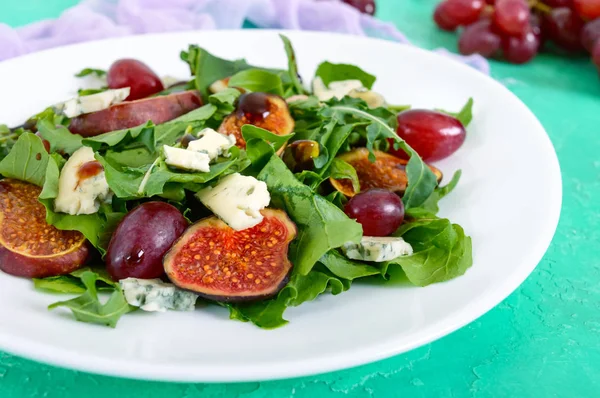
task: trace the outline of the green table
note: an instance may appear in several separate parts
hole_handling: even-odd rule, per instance
[[[542,54],[534,62],[524,66],[515,66],[497,62],[492,63],[492,76],[504,83],[531,108],[546,128],[558,153],[563,175],[564,192],[562,217],[554,240],[547,254],[531,276],[515,293],[483,317],[445,338],[400,356],[354,369],[312,377],[272,382],[210,385],[202,384],[177,384],[135,381],[99,376],[51,367],[0,352],[0,397],[177,397],[236,396],[248,398],[265,397],[471,397],[596,397],[600,395],[600,82],[588,58],[570,59]],[[400,26],[413,42],[427,48],[443,47],[456,50],[455,35],[438,31],[430,18],[436,0],[378,0],[379,16]],[[44,18],[54,17],[78,0],[22,0],[0,3],[0,21],[16,26]],[[501,192],[510,200],[541,201],[545,198],[520,198],[518,192]],[[534,178],[541,170],[523,170]]]

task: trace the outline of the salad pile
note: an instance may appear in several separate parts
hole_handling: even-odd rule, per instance
[[[9,274],[33,279],[35,289],[77,296],[49,306],[70,309],[77,320],[115,327],[121,316],[133,311],[193,310],[199,300],[227,307],[231,319],[251,322],[264,329],[285,325],[284,311],[327,292],[338,295],[365,278],[387,279],[400,271],[411,284],[424,286],[461,276],[472,265],[471,240],[460,226],[437,216],[439,201],[453,190],[460,178],[460,171],[443,187],[441,171],[427,163],[450,156],[463,144],[471,117],[472,99],[456,113],[391,105],[371,88],[377,78],[356,66],[324,62],[319,66],[308,90],[300,78],[292,45],[285,36],[281,36],[288,58],[288,70],[270,69],[222,59],[193,44],[180,54],[191,70],[191,80],[167,83],[140,61],[129,59],[117,60],[108,70],[84,69],[77,76],[94,75],[103,82],[99,88],[80,90],[77,97],[49,107],[16,128],[0,127],[0,269]]]

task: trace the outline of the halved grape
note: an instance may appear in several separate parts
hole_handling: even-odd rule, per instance
[[[525,34],[529,26],[530,12],[528,4],[523,0],[496,0],[495,11],[493,18],[494,26],[507,35],[518,36]]]
[[[535,35],[531,29],[530,31],[520,37],[514,36],[510,36],[503,38],[502,43],[503,54],[505,59],[511,63],[520,64],[525,63],[534,58],[537,53],[539,46],[539,40]]]
[[[112,64],[107,74],[107,79],[108,87],[112,89],[130,87],[130,95],[125,99],[130,101],[145,98],[165,89],[159,77],[145,64],[138,60],[132,59],[121,59]]]
[[[399,196],[392,192],[384,189],[371,189],[360,193],[353,197],[346,205],[344,209],[345,213],[351,218],[355,219],[363,226],[363,234],[366,236],[387,236],[398,230],[404,219],[404,206]]]
[[[479,54],[485,57],[491,57],[497,53],[501,45],[501,37],[491,29],[491,21],[484,19],[466,27],[460,36],[458,44],[460,53],[464,55]]]

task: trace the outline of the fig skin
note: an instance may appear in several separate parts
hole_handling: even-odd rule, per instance
[[[283,210],[265,209],[260,213],[265,217],[263,221],[255,227],[240,231],[235,231],[215,216],[208,217],[192,225],[188,229],[165,255],[163,263],[167,275],[171,282],[180,288],[191,291],[206,299],[229,303],[258,301],[275,296],[288,282],[293,266],[287,257],[289,244],[295,238],[297,231],[296,227]]]
[[[376,163],[371,163],[368,158],[370,152],[365,148],[358,148],[337,157],[353,166],[357,172],[360,184],[361,191],[373,188],[380,188],[390,190],[399,194],[403,194],[406,189],[408,179],[404,170],[408,161],[382,151],[374,151],[376,158]],[[348,197],[356,196],[350,180],[346,179],[337,180],[330,177],[330,182],[334,188]],[[443,176],[441,171],[433,166],[428,165],[437,177],[438,184],[442,181]]]
[[[196,91],[191,90],[167,95],[147,98],[131,101],[127,101],[113,105],[106,109],[99,111],[81,115],[72,119],[69,126],[70,132],[86,137],[90,137],[112,131],[130,128],[144,124],[150,120],[157,125],[174,119],[202,106],[202,100]]]
[[[250,124],[264,129],[278,135],[287,135],[293,132],[295,124],[285,100],[277,95],[257,92],[242,94],[238,101],[237,106],[235,111],[224,119],[218,130],[219,133],[226,135],[234,135],[236,139],[236,145],[242,149],[246,149],[246,143],[242,136],[241,129],[243,125]]]
[[[91,252],[89,243],[79,231],[62,231],[46,223],[45,218],[46,212],[44,207],[37,199],[42,189],[32,184],[12,179],[0,180],[0,270],[15,276],[31,278],[42,278],[70,273],[82,267],[88,260]]]

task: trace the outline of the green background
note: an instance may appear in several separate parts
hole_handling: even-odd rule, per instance
[[[568,397],[600,397],[600,155],[600,81],[589,59],[540,55],[531,63],[521,67],[492,61],[492,75],[507,86],[531,108],[546,128],[559,156],[564,184],[563,209],[557,233],[549,250],[535,271],[519,289],[489,313],[462,329],[438,341],[394,358],[348,370],[312,377],[272,382],[210,385],[204,384],[180,384],[134,381],[94,375],[51,367],[0,352],[0,397],[187,397],[234,396],[251,398],[266,397]],[[456,51],[456,35],[438,31],[430,18],[436,0],[378,0],[378,17],[395,23],[416,44],[428,48],[444,47]],[[21,0],[0,2],[0,21],[16,26],[45,18],[57,17],[66,7],[76,4],[77,0]],[[508,200],[542,201],[546,198],[523,198],[516,192],[497,192]],[[533,168],[522,171],[533,178],[545,170]]]

